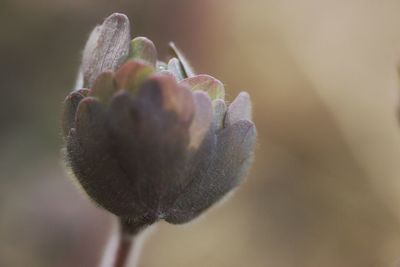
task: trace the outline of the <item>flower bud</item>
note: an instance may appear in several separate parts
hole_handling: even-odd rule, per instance
[[[256,130],[251,118],[251,103],[249,95],[242,91],[229,106],[224,100],[225,90],[222,83],[209,75],[196,75],[179,50],[173,44],[174,57],[166,64],[158,60],[154,44],[145,37],[139,37],[130,42],[129,23],[125,15],[113,14],[94,30],[85,48],[82,66],[86,88],[74,91],[65,99],[62,128],[66,145],[66,157],[70,167],[83,189],[94,202],[122,219],[132,233],[161,219],[176,224],[191,221],[241,183],[249,168],[256,139]],[[129,43],[131,51],[128,57]]]

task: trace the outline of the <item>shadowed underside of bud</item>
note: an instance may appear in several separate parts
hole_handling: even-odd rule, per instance
[[[123,219],[133,232],[160,219],[173,223],[182,223],[191,221],[241,183],[249,168],[256,138],[256,129],[251,120],[251,102],[248,94],[243,92],[228,106],[224,100],[225,90],[222,83],[209,75],[196,75],[181,52],[171,43],[172,58],[166,63],[157,60],[157,52],[153,43],[145,37],[138,37],[130,41],[129,22],[125,15],[113,14],[93,31],[85,48],[81,68],[86,89],[74,90],[65,100],[62,127],[66,145],[68,163],[80,184],[89,196],[99,205]]]

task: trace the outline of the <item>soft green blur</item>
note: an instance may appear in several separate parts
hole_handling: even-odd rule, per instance
[[[0,0],[0,189],[0,267],[45,267],[96,266],[109,233],[111,216],[95,207],[84,195],[70,177],[62,162],[60,125],[59,120],[63,100],[74,84],[82,49],[92,28],[112,12],[123,12],[129,16],[133,25],[133,34],[147,36],[155,42],[162,56],[166,54],[168,41],[174,41],[185,53],[198,73],[207,73],[225,82],[228,100],[232,100],[242,89],[248,91],[253,99],[255,121],[260,134],[255,163],[247,180],[234,196],[193,223],[183,226],[175,226],[162,223],[145,244],[140,266],[159,267],[244,267],[395,267],[400,261],[400,129],[396,118],[399,85],[396,69],[400,59],[400,1],[348,0],[196,0],[35,0]]]

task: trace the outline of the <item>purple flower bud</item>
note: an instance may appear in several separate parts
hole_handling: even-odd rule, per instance
[[[158,61],[154,44],[146,38],[141,37],[133,39],[129,58],[127,54],[129,49],[129,22],[124,15],[114,14],[94,30],[85,49],[82,68],[88,89],[73,91],[65,100],[62,127],[66,145],[66,157],[70,167],[84,190],[97,204],[121,218],[134,232],[161,219],[174,223],[183,223],[192,220],[240,184],[249,168],[256,139],[256,130],[251,118],[251,102],[248,94],[243,92],[228,106],[224,101],[225,91],[223,83],[208,75],[195,75],[180,51],[173,45],[175,56],[167,64]]]

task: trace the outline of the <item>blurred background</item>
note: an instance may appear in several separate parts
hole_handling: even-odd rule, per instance
[[[29,267],[89,267],[97,265],[110,230],[111,216],[96,207],[78,190],[62,163],[59,119],[63,100],[73,86],[80,60],[81,51],[92,28],[113,12],[124,12],[131,18],[133,35],[145,35],[156,43],[162,56],[166,54],[168,41],[174,40],[185,52],[199,73],[208,73],[225,82],[229,101],[241,90],[250,91],[254,104],[254,115],[259,134],[255,163],[247,180],[230,200],[193,223],[181,227],[161,223],[146,243],[139,267],[174,266],[251,267],[395,267],[400,265],[400,131],[396,116],[399,86],[397,68],[400,58],[400,0],[346,0],[112,0],[0,0],[0,267]]]

